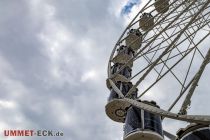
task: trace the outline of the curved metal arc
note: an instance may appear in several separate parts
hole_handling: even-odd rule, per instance
[[[139,12],[135,17],[129,24],[128,26],[123,32],[119,38],[113,49],[111,53],[111,55],[109,59],[108,66],[108,76],[109,78],[111,74],[110,73],[111,65],[111,61],[114,55],[115,51],[117,47],[117,46],[124,35],[131,24],[132,24],[142,11],[144,11],[144,10],[148,5],[150,2],[149,0],[148,2]]]

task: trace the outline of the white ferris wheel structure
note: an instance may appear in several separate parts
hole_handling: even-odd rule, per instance
[[[120,37],[113,49],[108,64],[108,77],[106,83],[107,87],[110,91],[108,102],[105,108],[107,116],[112,120],[116,122],[124,123],[124,140],[162,140],[166,137],[175,140],[210,140],[210,116],[206,115],[189,115],[189,108],[192,102],[193,95],[196,94],[201,78],[209,76],[205,72],[210,61],[210,44],[208,41],[210,33],[210,0],[149,0],[129,24]],[[191,123],[185,128],[177,130],[177,134],[172,134],[162,129],[162,123],[166,117],[172,120],[177,120]],[[162,108],[157,101],[144,97],[152,92],[153,96],[161,96],[158,89],[169,87],[173,87],[166,95],[172,102],[166,105]],[[177,112],[172,111],[175,107],[179,109]]]

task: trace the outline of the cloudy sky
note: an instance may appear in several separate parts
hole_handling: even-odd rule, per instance
[[[105,82],[107,76],[106,69],[109,56],[116,41],[129,21],[145,1],[133,0],[0,0],[0,12],[1,16],[0,21],[0,139],[5,140],[34,140],[38,137],[22,138],[3,137],[3,130],[8,129],[30,129],[37,130],[42,129],[60,131],[64,133],[64,137],[40,137],[37,139],[51,140],[122,140],[123,129],[123,125],[111,121],[105,114],[104,108],[110,91],[106,89]],[[169,122],[167,128],[172,131],[174,123],[178,126],[179,122]]]

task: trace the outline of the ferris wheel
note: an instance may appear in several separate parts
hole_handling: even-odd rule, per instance
[[[209,38],[210,32],[210,0],[149,0],[130,23],[122,34],[114,47],[109,60],[108,67],[108,77],[106,83],[107,87],[110,91],[110,95],[105,110],[108,117],[114,121],[124,123],[124,140],[163,140],[165,135],[168,139],[195,140],[210,140],[210,116],[206,115],[192,115],[188,114],[193,95],[197,92],[196,89],[200,80],[204,73],[210,61],[210,46],[206,43]],[[182,121],[191,123],[187,127],[179,130],[176,135],[170,133],[162,129],[162,122],[166,118]],[[160,108],[159,103],[149,98],[143,98],[149,94],[153,93],[153,96],[158,97],[161,93],[157,89],[169,86],[174,87],[167,93],[167,97],[174,100],[169,105],[165,105],[167,109]],[[180,111],[174,113],[172,110],[177,104]],[[182,104],[178,104],[182,97]]]

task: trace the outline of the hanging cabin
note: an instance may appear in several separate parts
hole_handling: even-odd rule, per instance
[[[123,64],[116,63],[116,65],[115,63],[112,67],[111,65],[111,76],[115,74],[117,75],[112,79],[114,82],[129,82],[132,74],[132,69],[128,66],[127,66],[121,70],[118,74],[116,74],[123,66]],[[108,79],[106,81],[107,88],[110,89],[111,89],[111,86]]]
[[[128,35],[125,40],[127,46],[128,46],[135,51],[138,51],[136,50],[140,49],[142,42],[142,33],[137,29],[131,29],[128,33]]]
[[[126,114],[127,112],[128,107],[129,109],[130,104],[123,100],[119,96],[114,89],[111,89],[111,91],[110,95],[108,99],[108,102],[105,108],[106,109],[106,113],[108,117],[114,121],[119,122],[123,122],[124,124]],[[117,82],[116,85],[120,91],[121,91],[123,95],[126,95],[128,92],[132,87],[133,86],[131,82]],[[136,99],[137,97],[138,88],[131,94],[130,98],[132,99]]]
[[[112,62],[115,63],[126,64],[132,57],[133,59],[133,57],[135,53],[131,48],[124,45],[121,45],[117,50],[117,55],[113,58]],[[131,67],[133,66],[133,62],[130,62],[128,66]]]
[[[189,125],[185,128],[180,129],[177,133],[177,140],[210,140],[210,127],[209,125],[197,124],[191,124]]]
[[[127,66],[119,72],[113,79],[115,82],[119,82],[117,81],[124,82],[129,82],[132,74],[132,69],[128,66]],[[123,66],[122,64],[117,63],[115,64],[111,67],[111,73],[112,75],[119,71]]]
[[[155,1],[154,5],[157,12],[160,13],[166,13],[169,9],[169,0],[155,0]]]
[[[154,18],[151,13],[143,13],[140,17],[139,24],[140,28],[144,31],[146,31],[150,29],[152,29],[152,28],[154,25]]]
[[[160,116],[156,115],[140,109],[134,106],[132,106],[128,109],[127,113],[124,128],[124,140],[163,140],[163,134],[162,125],[162,121]],[[160,107],[153,101],[149,102],[147,101],[143,101],[141,102],[158,108]]]

